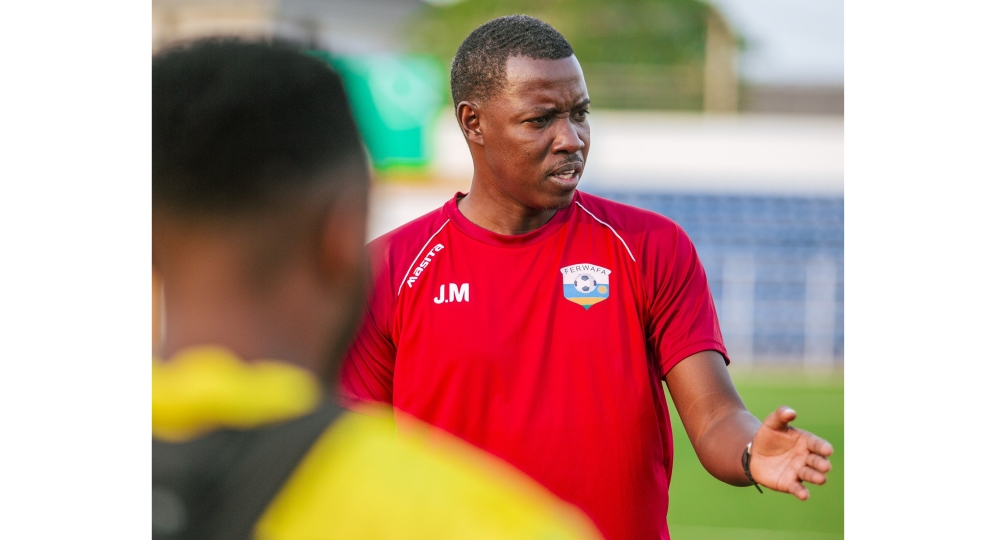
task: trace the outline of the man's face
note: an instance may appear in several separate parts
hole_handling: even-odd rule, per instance
[[[590,103],[581,67],[574,55],[560,60],[536,60],[525,57],[510,57],[507,62],[505,89],[481,106],[480,115],[485,163],[495,190],[513,202],[532,209],[553,209],[568,206],[581,176],[589,150],[590,130],[587,117]]]

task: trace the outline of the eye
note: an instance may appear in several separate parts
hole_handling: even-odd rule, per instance
[[[589,109],[581,109],[583,110],[579,110],[574,113],[574,118],[578,121],[582,121],[586,119],[586,118],[590,113]]]
[[[537,126],[543,126],[548,122],[549,118],[547,115],[545,116],[538,117],[527,120],[526,119],[526,123]]]

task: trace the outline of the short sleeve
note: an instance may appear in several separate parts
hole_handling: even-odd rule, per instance
[[[660,368],[660,376],[664,377],[680,361],[698,352],[713,350],[721,352],[728,366],[729,360],[723,341],[717,315],[704,268],[688,235],[678,226],[671,221],[668,226],[653,229],[647,239],[644,262],[645,279],[649,293],[648,345],[653,352]]]
[[[372,272],[369,283],[366,307],[357,333],[346,355],[340,378],[341,394],[346,406],[359,403],[392,403],[393,376],[395,363],[396,349],[391,337],[391,324],[395,301],[395,296],[389,281],[391,277],[387,269],[384,247],[376,243],[369,246]]]

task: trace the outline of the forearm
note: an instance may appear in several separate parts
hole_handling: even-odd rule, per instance
[[[745,486],[750,484],[743,470],[741,458],[744,449],[751,440],[755,442],[750,465],[754,478],[759,484],[774,490],[791,493],[802,501],[810,495],[801,482],[821,484],[826,481],[825,473],[831,469],[827,458],[834,450],[829,443],[810,433],[790,427],[788,423],[795,419],[797,413],[788,407],[782,407],[769,415],[762,423],[747,410],[730,379],[722,356],[716,351],[705,351],[688,357],[673,367],[666,375],[667,386],[691,442],[704,468],[717,479],[735,486]]]
[[[762,423],[748,411],[731,381],[724,360],[720,354],[714,351],[705,351],[691,356],[676,365],[666,376],[667,385],[685,429],[702,464],[709,473],[720,480],[733,485],[743,486],[750,485],[742,469],[741,457],[743,450],[752,439]]]
[[[704,468],[717,479],[735,486],[745,486],[750,485],[743,470],[741,461],[742,453],[757,431],[761,422],[744,408],[737,408],[719,416],[699,434],[689,435],[697,455]]]

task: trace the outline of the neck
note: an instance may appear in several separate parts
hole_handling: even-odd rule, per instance
[[[330,310],[317,300],[317,292],[302,284],[308,281],[289,276],[264,291],[246,286],[247,277],[237,272],[226,272],[224,268],[247,268],[224,260],[225,254],[218,254],[215,260],[193,267],[177,268],[163,276],[165,330],[159,353],[161,357],[168,358],[185,347],[201,345],[216,345],[225,347],[246,360],[273,359],[295,364],[323,377],[323,365],[329,344],[325,342],[324,325],[330,323]]]
[[[528,233],[541,227],[554,217],[558,209],[550,208],[541,209],[528,207],[485,187],[485,183],[476,181],[474,177],[469,193],[458,202],[458,208],[462,215],[477,226],[498,234],[507,235],[519,235]]]

